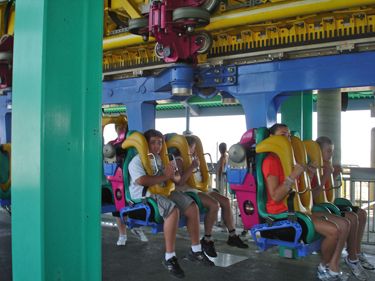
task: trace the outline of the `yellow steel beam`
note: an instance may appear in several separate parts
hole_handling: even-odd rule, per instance
[[[130,0],[117,0],[123,8],[124,8],[131,18],[138,18],[142,17],[140,10],[138,8],[137,4]]]
[[[266,21],[291,17],[300,16],[316,13],[320,13],[324,11],[332,11],[346,8],[370,5],[375,4],[375,0],[358,0],[354,1],[350,0],[291,0],[287,1],[282,1],[274,3],[265,4],[253,7],[243,8],[220,13],[211,17],[209,25],[203,28],[208,31],[212,31],[230,27],[234,27],[244,25],[248,25]],[[123,34],[107,37],[103,39],[103,50],[107,50],[139,44],[143,43],[141,36],[136,36],[126,33]],[[150,42],[154,41],[154,39],[150,37]]]

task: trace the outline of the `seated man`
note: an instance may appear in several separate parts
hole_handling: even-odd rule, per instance
[[[159,212],[164,220],[164,233],[166,249],[165,257],[162,263],[168,270],[171,275],[180,278],[184,278],[184,272],[179,265],[175,253],[175,243],[180,214],[187,218],[187,226],[191,240],[191,249],[186,258],[189,260],[208,266],[214,266],[214,263],[210,261],[202,251],[199,238],[199,213],[198,208],[193,199],[179,191],[172,191],[169,197],[159,194],[151,194],[147,191],[146,196],[154,199],[157,203]],[[178,172],[174,173],[175,165],[173,161],[164,167],[159,154],[161,153],[163,142],[163,135],[158,131],[154,130],[150,130],[144,133],[146,139],[148,143],[149,152],[152,153],[151,160],[155,156],[159,172],[155,175],[147,175],[143,166],[139,155],[135,156],[129,164],[130,184],[130,193],[132,198],[136,199],[142,197],[142,193],[145,187],[156,185],[165,186],[165,182],[169,179],[176,183],[180,180],[180,176]],[[156,172],[155,161],[151,161],[154,173]]]
[[[189,153],[191,153],[192,163],[188,169],[184,170],[184,163],[180,151],[176,149],[175,153],[178,169],[181,174],[181,178],[176,187],[176,189],[184,192],[192,192],[197,193],[204,207],[208,209],[204,222],[205,235],[201,240],[201,244],[204,251],[208,256],[217,257],[217,254],[211,236],[212,231],[220,206],[222,209],[222,216],[229,233],[227,244],[231,246],[235,246],[239,248],[248,248],[248,245],[244,243],[237,234],[235,227],[233,215],[229,199],[221,194],[216,192],[211,187],[207,192],[203,192],[197,189],[190,187],[186,182],[195,168],[200,166],[199,157],[194,157],[197,141],[194,137],[186,136],[185,137],[189,146]],[[202,182],[202,172],[199,170],[193,174],[199,182]],[[226,146],[221,151],[226,151]]]

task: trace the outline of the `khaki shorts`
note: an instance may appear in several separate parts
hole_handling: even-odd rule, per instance
[[[150,198],[154,199],[157,202],[158,208],[160,215],[164,220],[167,219],[171,212],[172,212],[173,208],[177,207],[178,208],[180,213],[180,217],[182,217],[185,212],[189,207],[192,203],[195,203],[194,199],[184,194],[183,192],[179,191],[173,191],[170,195],[169,197],[159,194],[151,194]]]

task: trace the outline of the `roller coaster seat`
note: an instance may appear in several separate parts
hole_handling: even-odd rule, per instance
[[[143,165],[147,174],[152,175],[153,173],[150,159],[148,155],[148,144],[143,134],[135,131],[128,131],[126,140],[122,143],[122,148],[127,150],[127,154],[122,168],[118,166],[113,176],[106,176],[111,181],[115,200],[116,207],[120,212],[120,216],[125,224],[130,228],[141,226],[147,226],[152,227],[152,233],[163,232],[163,219],[160,215],[158,210],[157,203],[154,199],[147,197],[142,199],[140,198],[132,198],[129,190],[130,178],[128,168],[129,164],[135,156],[139,154]],[[163,194],[168,197],[170,193],[174,191],[174,185],[171,180],[167,180],[165,188],[158,185],[151,186],[147,189],[152,193]],[[166,151],[165,140],[160,154],[163,164],[167,165],[169,161]],[[180,218],[178,227],[186,226],[186,218]],[[124,215],[128,215],[128,219],[126,223],[123,219]],[[203,213],[200,218],[202,220],[205,218]]]
[[[351,211],[351,206],[353,206],[352,202],[344,198],[334,198],[334,194],[333,189],[326,192],[321,192],[315,200],[314,210],[318,210],[318,208],[326,208],[332,213],[336,215],[341,215],[340,209],[335,205],[340,205],[347,206],[346,209],[347,211]],[[321,150],[319,145],[316,141],[310,140],[305,140],[304,142],[309,159],[314,162],[317,163],[318,167],[319,174],[315,175],[314,182],[320,185],[320,177],[322,176],[324,163],[323,162]],[[330,196],[327,196],[327,192],[329,193]],[[331,200],[327,199],[330,198]]]
[[[269,133],[267,128],[258,128],[256,135],[257,144],[256,148],[257,156],[256,166],[257,178],[257,205],[260,217],[261,224],[253,227],[251,231],[254,239],[262,250],[278,245],[284,247],[289,247],[295,249],[299,256],[305,256],[320,248],[321,236],[316,233],[310,217],[301,211],[306,211],[301,202],[296,192],[293,200],[294,210],[290,210],[279,214],[272,214],[268,213],[266,208],[267,198],[267,190],[262,171],[262,165],[269,152],[277,153],[282,163],[283,169],[285,174],[290,174],[293,168],[294,159],[292,145],[284,136],[274,136],[268,139]],[[255,233],[260,231],[262,237],[257,242]],[[292,187],[297,191],[296,184]],[[283,203],[286,204],[286,198]],[[303,243],[300,242],[302,239]]]
[[[181,135],[175,133],[171,133],[164,136],[167,143],[168,153],[173,153],[175,149],[179,149],[182,158],[184,163],[184,167],[185,171],[191,164],[191,159],[189,155],[189,148],[188,143],[185,137]],[[204,214],[209,211],[203,206],[201,201],[197,193],[191,192],[186,192],[186,194],[194,199],[198,207],[200,214]],[[201,186],[202,185],[195,177],[192,173],[186,183],[191,187],[194,188],[197,184]],[[205,178],[209,179],[208,170]]]

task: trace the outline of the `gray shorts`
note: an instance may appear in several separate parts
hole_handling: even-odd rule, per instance
[[[180,217],[182,217],[182,216],[192,203],[195,203],[194,199],[184,194],[183,192],[179,191],[172,191],[169,197],[164,196],[166,195],[156,194],[151,194],[150,198],[154,199],[157,203],[159,212],[161,217],[165,220],[169,216],[173,209],[173,208],[177,207],[179,209]]]

